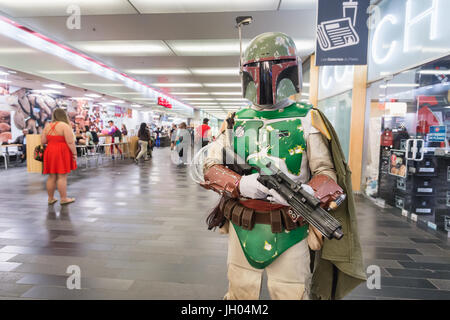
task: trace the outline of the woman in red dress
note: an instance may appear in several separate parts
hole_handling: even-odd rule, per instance
[[[72,203],[76,199],[67,197],[67,176],[70,171],[77,169],[76,158],[77,156],[75,142],[75,138],[66,113],[63,109],[59,108],[54,110],[52,117],[52,122],[45,127],[41,137],[41,144],[47,144],[44,154],[43,169],[43,174],[49,174],[47,182],[48,201],[49,205],[53,204],[58,201],[54,197],[55,190],[58,189],[60,196],[60,201],[61,205]]]

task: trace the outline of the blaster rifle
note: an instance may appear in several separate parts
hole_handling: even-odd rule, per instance
[[[229,148],[224,148],[224,161],[230,169],[240,174],[250,174],[253,170],[257,170],[260,174],[258,181],[269,189],[274,189],[290,205],[289,214],[292,220],[296,221],[301,217],[314,227],[327,238],[340,240],[344,236],[341,223],[320,206],[321,202],[277,168],[274,168],[270,161],[265,167],[261,168],[247,164],[242,158]]]

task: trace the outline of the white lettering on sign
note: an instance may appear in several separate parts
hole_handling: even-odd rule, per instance
[[[413,4],[413,0],[408,0],[406,4],[405,30],[404,35],[404,40],[403,51],[406,52],[418,49],[416,48],[410,48],[411,28],[415,25],[429,16],[430,16],[431,20],[430,27],[430,34],[429,39],[434,40],[437,38],[438,22],[437,10],[439,2],[439,0],[432,0],[432,6],[418,15],[414,17],[412,17]]]
[[[381,31],[386,23],[390,23],[393,25],[397,24],[397,18],[393,15],[389,14],[384,17],[380,22],[374,32],[373,39],[372,51],[372,55],[374,62],[378,64],[382,64],[389,60],[394,52],[399,41],[393,41],[388,45],[389,49],[383,58],[377,51],[377,48],[385,46],[382,44],[378,45],[381,39],[380,34],[381,36]]]

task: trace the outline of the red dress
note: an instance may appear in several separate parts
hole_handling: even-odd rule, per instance
[[[43,164],[44,168],[43,173],[46,174],[63,174],[70,173],[71,170],[75,170],[77,167],[76,161],[73,160],[73,155],[63,136],[47,135],[47,146],[44,153],[44,159]],[[50,130],[50,131],[54,130],[55,124]]]

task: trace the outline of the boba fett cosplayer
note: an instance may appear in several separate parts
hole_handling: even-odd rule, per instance
[[[225,121],[221,129],[222,133],[208,149],[202,165],[204,181],[200,184],[223,195],[220,202],[207,219],[209,228],[219,227],[221,232],[229,234],[228,253],[228,271],[229,287],[224,299],[259,299],[263,270],[267,273],[269,293],[272,299],[300,300],[305,299],[340,299],[365,280],[356,222],[355,211],[349,171],[334,129],[322,113],[308,104],[299,102],[301,90],[301,61],[297,55],[294,41],[286,34],[273,32],[262,34],[254,38],[246,49],[242,61],[242,81],[244,97],[252,102],[252,106],[243,108]],[[321,200],[321,207],[328,209],[332,200],[337,198],[326,195],[347,195],[342,204],[331,213],[342,225],[342,230],[345,235],[341,240],[324,238],[320,232],[302,219],[293,220],[289,213],[289,203],[273,189],[268,188],[258,181],[268,163],[282,172],[302,188]],[[263,169],[243,175],[229,168],[223,148],[230,148],[249,165]]]

